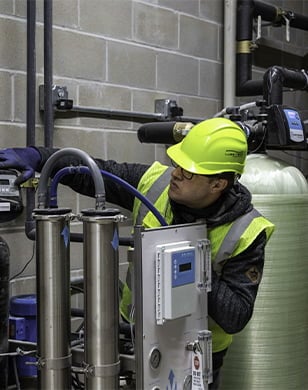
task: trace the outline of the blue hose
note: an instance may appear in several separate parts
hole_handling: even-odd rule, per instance
[[[100,170],[101,174],[119,184],[145,204],[148,208],[154,215],[162,226],[167,226],[168,224],[159,212],[151,202],[135,188],[124,180],[115,175],[103,170]],[[58,184],[62,178],[66,175],[75,173],[90,174],[89,168],[84,166],[78,166],[74,167],[69,167],[63,168],[56,173],[53,179],[50,190],[50,201],[49,206],[53,208],[57,208],[57,188]]]

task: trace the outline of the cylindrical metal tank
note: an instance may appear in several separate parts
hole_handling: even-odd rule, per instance
[[[85,388],[89,390],[108,389],[118,390],[119,384],[120,362],[118,348],[119,303],[118,266],[118,250],[119,244],[118,223],[124,219],[117,209],[93,210],[82,210],[82,215],[84,238],[84,263],[85,297],[85,365],[88,369],[85,376]]]
[[[10,253],[8,245],[1,236],[0,239],[0,355],[0,389],[7,389],[8,375],[8,362],[7,357],[3,355],[8,352],[9,348],[8,337],[9,299],[9,271]]]
[[[308,185],[306,179],[298,169],[264,154],[248,156],[245,172],[241,179],[242,183],[248,187],[252,194],[253,204],[261,213],[275,224],[276,229],[266,247],[265,263],[263,277],[259,290],[252,319],[243,331],[234,336],[234,340],[226,356],[222,374],[222,390],[299,390],[308,389],[308,376],[306,372],[308,365],[308,238],[307,230],[308,212]]]
[[[38,388],[46,390],[66,390],[71,389],[71,359],[70,336],[70,229],[71,209],[35,209],[33,214],[36,222],[36,259],[37,291],[37,313],[38,323],[37,327],[38,353]]]

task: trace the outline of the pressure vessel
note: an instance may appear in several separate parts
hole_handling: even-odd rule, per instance
[[[270,157],[265,154],[247,156],[247,164],[240,182],[251,190],[254,207],[275,224],[275,230],[266,247],[263,277],[255,304],[254,313],[249,323],[243,331],[234,336],[234,340],[227,353],[222,371],[222,390],[301,390],[308,389],[308,377],[307,373],[308,361],[308,236],[307,232],[308,210],[308,183],[304,176],[297,168],[290,166],[284,162]]]
[[[8,334],[9,310],[9,274],[10,252],[8,245],[4,239],[0,236],[0,389],[6,389],[8,382],[8,358],[4,355],[9,351]]]

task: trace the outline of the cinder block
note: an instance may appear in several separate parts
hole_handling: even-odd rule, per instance
[[[21,124],[19,125],[15,123],[8,123],[6,124],[1,124],[0,126],[0,130],[1,148],[16,146],[25,146],[26,144],[26,129],[25,124]]]
[[[179,0],[181,1],[175,0],[157,0],[156,2],[161,6],[162,6],[175,10],[179,11],[179,12],[197,16],[199,15],[199,3],[202,3],[202,1],[194,0]],[[211,0],[214,2],[217,0]],[[210,0],[206,0],[204,1],[208,1]],[[154,2],[156,1],[151,1]]]
[[[178,14],[173,11],[136,2],[134,2],[134,21],[133,25],[134,29],[134,39],[137,41],[145,42],[155,46],[168,48],[177,49],[178,45]]]
[[[105,81],[105,40],[100,38],[67,31],[54,29],[53,39],[54,43],[53,51],[54,63],[53,71],[55,75],[59,75],[74,78],[80,78],[86,80],[93,80]]]
[[[218,25],[209,21],[195,18],[181,14],[180,19],[180,26],[179,49],[181,53],[189,54],[193,56],[198,57],[210,59],[217,60],[217,48],[219,44],[218,37],[219,39],[219,30]]]
[[[112,83],[142,88],[155,88],[156,61],[155,60],[156,54],[154,50],[150,50],[146,48],[132,45],[128,45],[124,43],[108,42],[108,76],[107,80]]]
[[[200,61],[200,95],[205,97],[219,99],[222,95],[222,79],[223,69],[221,64],[217,62],[213,62],[204,60],[205,61]],[[231,78],[236,76],[230,75]]]
[[[185,93],[194,95],[198,94],[199,71],[198,64],[198,60],[191,57],[185,57],[185,56],[160,52],[157,59],[157,88],[160,90],[179,93]]]
[[[90,107],[110,111],[108,110],[117,111],[130,111],[131,107],[131,91],[129,88],[106,85],[95,83],[97,84],[83,84],[79,86],[79,105],[83,107]],[[102,129],[105,128],[115,128],[126,129],[131,128],[131,122],[126,120],[120,120],[112,119],[102,115],[98,115],[95,117],[86,117],[84,116],[80,118],[80,126],[95,127]]]
[[[190,96],[179,96],[179,104],[184,110],[184,116],[189,116],[194,118],[198,118],[205,119],[210,118],[221,109],[221,100],[217,100],[209,98],[210,99],[201,98]]]
[[[82,30],[96,34],[131,40],[132,33],[132,1],[122,0],[80,0],[80,26]]]
[[[10,74],[7,72],[0,72],[0,102],[1,100],[0,109],[0,120],[3,121],[7,121],[12,120],[13,112],[12,114],[13,107],[11,106],[12,88],[12,83]]]
[[[150,164],[154,161],[155,157],[155,150],[154,145],[146,144],[141,144],[138,139],[136,132],[111,132],[106,133],[107,157],[109,159],[113,159],[120,162],[135,162],[146,163]]]
[[[204,1],[200,1],[200,17],[204,18],[213,22],[222,23],[223,19],[224,1],[222,0],[202,0]]]
[[[13,9],[14,4],[13,4],[12,0],[1,0],[1,8],[0,10],[1,14],[6,14],[10,15],[13,14],[14,7]]]
[[[26,23],[22,21],[17,20],[5,19],[0,18],[0,34],[1,38],[0,43],[0,68],[4,68],[12,70],[26,70]]]

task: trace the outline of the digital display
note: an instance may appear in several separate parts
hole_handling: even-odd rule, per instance
[[[172,259],[170,264],[171,268],[172,278],[172,287],[182,286],[187,284],[194,283],[195,279],[195,249],[192,247],[187,247],[182,249],[173,251],[172,254]]]
[[[9,180],[5,179],[0,179],[0,185],[9,185],[10,184]]]
[[[184,263],[179,265],[179,272],[183,272],[191,270],[192,266],[191,262],[187,263]]]
[[[303,130],[301,120],[297,111],[290,109],[284,109],[285,114],[290,128],[292,129]]]

